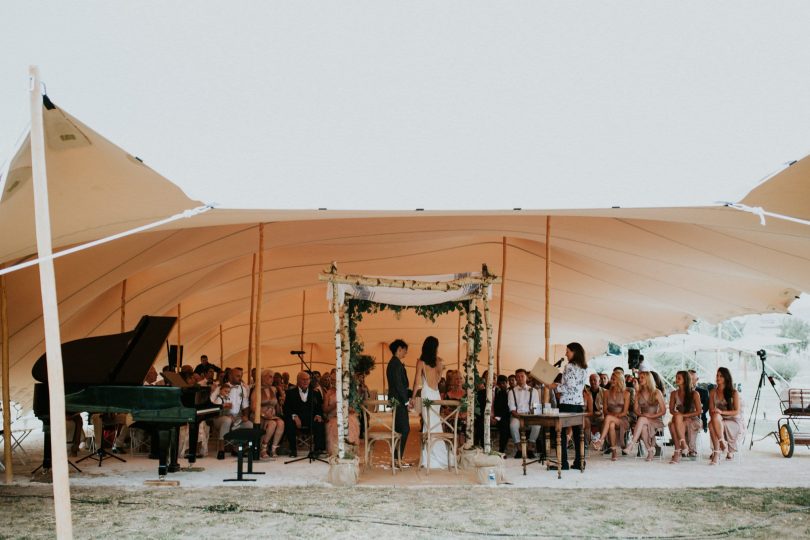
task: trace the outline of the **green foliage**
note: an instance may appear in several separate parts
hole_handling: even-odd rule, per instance
[[[797,352],[801,352],[807,349],[810,338],[810,324],[802,320],[795,317],[785,317],[780,327],[779,337],[781,337],[799,340],[799,343],[782,345],[775,347],[784,354],[788,354],[793,351]]]
[[[369,355],[363,354],[358,354],[355,359],[353,366],[353,372],[357,374],[364,374],[368,375],[375,367],[375,358]]]
[[[769,367],[775,371],[786,380],[789,381],[799,372],[799,364],[796,359],[781,357],[768,359],[767,363]]]

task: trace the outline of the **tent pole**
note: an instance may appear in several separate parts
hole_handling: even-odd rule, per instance
[[[501,348],[502,336],[503,320],[506,276],[507,256],[507,239],[504,235],[503,240],[502,255],[501,280],[499,310],[496,362],[497,371],[500,375],[501,369]]]
[[[301,324],[300,343],[299,350],[302,351],[304,350],[304,335],[305,329],[306,307],[306,291],[304,288],[302,298],[302,311]],[[313,368],[312,358],[310,358],[310,367]],[[302,370],[304,369],[304,362],[301,358]]]
[[[249,324],[248,347],[247,366],[249,374],[252,368],[253,356],[254,321],[255,299],[256,266],[256,253],[253,254],[251,277],[251,294],[250,307]]]
[[[224,360],[224,354],[223,333],[223,327],[220,323],[219,327],[219,331],[220,353],[220,368],[224,367],[223,366]]]
[[[39,264],[49,392],[50,424],[52,445],[53,483],[56,536],[61,539],[73,539],[70,490],[67,466],[64,383],[59,316],[52,251],[51,227],[48,196],[43,119],[43,102],[39,72],[37,66],[30,66],[29,71],[31,82],[30,100],[31,110],[31,151],[37,247],[38,256],[47,258]]]
[[[177,360],[176,371],[180,372],[182,367],[181,340],[181,305],[179,302],[177,305],[177,336],[178,353]]]
[[[546,235],[545,258],[545,331],[544,335],[545,339],[545,348],[544,350],[546,362],[552,362],[549,357],[550,351],[550,335],[551,331],[550,314],[550,257],[551,253],[550,246],[550,231],[551,223],[550,216],[546,217]]]
[[[1,335],[2,339],[2,393],[3,421],[4,433],[8,434],[11,433],[10,400],[10,387],[9,370],[8,319],[6,284],[4,275],[0,275],[0,318],[2,321]],[[5,483],[9,484],[13,482],[12,449],[12,439],[9,435],[3,437],[4,444]]]
[[[125,323],[126,311],[126,293],[127,281],[125,278],[122,282],[121,301],[121,306],[120,313],[121,317],[120,332],[124,333],[126,329]]]
[[[255,368],[256,374],[254,381],[259,390],[258,396],[260,396],[261,389],[261,315],[263,300],[264,260],[263,256],[264,246],[264,223],[259,223],[259,230],[258,274],[256,309],[255,338]],[[261,427],[261,399],[256,399],[254,406],[254,427]],[[248,373],[248,382],[250,379],[250,370]]]

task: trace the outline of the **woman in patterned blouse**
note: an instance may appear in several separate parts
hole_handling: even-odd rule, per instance
[[[585,405],[583,391],[586,381],[587,362],[584,349],[578,342],[568,343],[566,350],[566,357],[568,361],[562,375],[562,383],[552,383],[551,387],[559,393],[559,412],[568,412],[583,413]],[[582,435],[582,426],[575,426],[573,430],[575,457],[573,465],[575,469],[581,468],[581,447],[580,442]],[[568,469],[567,450],[567,445],[563,442],[561,452],[561,469]],[[556,434],[554,434],[552,440],[555,440]]]

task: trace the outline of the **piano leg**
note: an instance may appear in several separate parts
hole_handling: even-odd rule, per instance
[[[189,445],[187,454],[187,458],[191,467],[196,461],[196,455],[198,442],[199,426],[199,422],[195,422],[188,425],[189,433]]]
[[[170,456],[170,462],[168,466],[168,472],[172,473],[180,471],[180,466],[178,462],[179,438],[179,431],[178,427],[172,426],[170,433],[170,440],[171,442],[169,450]]]
[[[169,430],[161,429],[157,429],[156,434],[158,445],[157,451],[159,462],[159,478],[163,479],[168,474],[167,459],[167,452],[168,454],[171,438],[171,433]]]

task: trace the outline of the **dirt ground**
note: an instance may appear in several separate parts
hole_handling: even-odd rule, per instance
[[[251,534],[274,538],[417,538],[530,537],[617,538],[633,537],[662,538],[793,538],[810,536],[810,489],[703,488],[699,489],[634,489],[552,490],[466,486],[462,488],[351,488],[289,487],[273,488],[225,487],[190,489],[158,489],[72,488],[74,534],[76,538],[236,538]],[[52,491],[49,485],[0,487],[0,538],[54,538]]]

